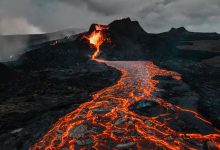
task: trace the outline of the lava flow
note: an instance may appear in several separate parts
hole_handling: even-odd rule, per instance
[[[220,149],[220,132],[212,126],[213,125],[194,110],[190,110],[174,105],[166,100],[158,97],[155,93],[159,93],[161,91],[156,86],[160,81],[153,78],[157,76],[167,76],[172,77],[174,81],[181,82],[181,77],[178,73],[160,69],[151,62],[145,61],[104,61],[104,63],[121,71],[122,75],[119,81],[114,85],[104,89],[92,95],[92,100],[81,105],[75,110],[59,119],[53,126],[51,130],[46,133],[40,140],[40,141],[30,148],[32,150],[44,149],[48,150],[63,149],[61,150],[86,149],[99,149],[103,150],[108,149],[170,149],[174,150],[187,149]],[[95,60],[99,52],[100,45],[104,42],[103,37],[102,30],[94,31],[87,39],[98,49],[91,58]],[[143,112],[143,114],[136,113],[134,108],[136,104],[141,104],[146,106],[144,111],[148,112],[147,114]],[[198,127],[194,127],[199,124],[203,126],[210,133],[204,134]],[[173,123],[178,125],[186,130],[179,130],[173,127]],[[198,122],[193,126],[187,126],[187,122],[193,124],[193,122]],[[191,122],[186,121],[191,117]],[[187,117],[181,117],[186,115]]]

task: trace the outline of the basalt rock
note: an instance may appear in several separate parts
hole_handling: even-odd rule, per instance
[[[165,109],[156,102],[148,100],[142,100],[129,107],[129,109],[134,111],[136,113],[140,115],[143,115],[151,117],[157,116],[164,113],[165,111]]]

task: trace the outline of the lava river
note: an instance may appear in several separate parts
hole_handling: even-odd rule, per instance
[[[160,69],[151,62],[147,61],[101,61],[104,63],[121,71],[122,75],[120,79],[115,85],[106,88],[92,95],[92,100],[81,105],[75,110],[59,119],[47,133],[32,147],[29,149],[36,150],[41,149],[52,150],[59,149],[63,150],[84,149],[98,149],[102,150],[109,149],[173,149],[177,150],[184,149],[220,149],[220,132],[212,126],[212,124],[206,120],[194,110],[185,109],[170,103],[165,99],[159,98],[156,93],[160,92],[156,85],[161,81],[154,79],[155,76],[169,76],[174,79],[172,80],[181,81],[181,75],[175,72]],[[174,121],[179,119],[180,114],[190,116],[193,120],[202,122],[207,127],[210,132],[206,134],[197,132],[182,132],[172,128],[172,124]],[[157,112],[152,115],[148,115],[136,113],[133,108],[136,104],[140,102],[147,106],[146,111],[150,113],[151,106],[154,106],[159,109],[151,110]]]

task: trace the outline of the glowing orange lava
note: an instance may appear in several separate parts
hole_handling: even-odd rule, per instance
[[[95,52],[92,56],[92,60],[95,60],[98,55],[99,55],[100,51],[100,47],[103,43],[104,42],[108,40],[109,39],[105,37],[103,31],[108,29],[108,26],[100,25],[96,25],[95,27],[95,31],[93,31],[90,35],[86,36],[83,37],[86,38],[88,41],[89,39],[90,44],[96,47],[96,51]]]
[[[170,76],[175,80],[181,80],[181,76],[175,72],[160,69],[151,62],[138,61],[134,62],[124,61],[103,61],[108,65],[116,68],[122,72],[122,75],[119,81],[114,85],[104,89],[92,95],[92,100],[81,105],[75,110],[59,119],[54,125],[51,130],[46,133],[30,150],[37,150],[41,149],[52,150],[97,149],[103,150],[110,149],[138,149],[142,150],[147,149],[169,149],[174,150],[189,149],[194,150],[199,149],[203,149],[205,142],[211,142],[216,149],[220,149],[220,133],[217,129],[213,128],[212,124],[195,111],[182,108],[172,104],[166,100],[158,97],[153,93],[160,90],[155,86],[160,82],[152,78],[156,76]],[[208,134],[184,132],[174,130],[170,124],[174,120],[180,119],[180,114],[188,114],[194,118],[192,119],[199,121],[212,130],[212,133]],[[163,108],[164,112],[160,113],[159,115],[153,116],[140,115],[128,108],[133,105],[141,101],[157,103],[159,107]],[[91,44],[95,45],[98,51],[100,46],[103,41],[99,39],[103,36],[99,31],[95,31],[88,38]],[[97,53],[93,55],[93,59],[96,59]]]

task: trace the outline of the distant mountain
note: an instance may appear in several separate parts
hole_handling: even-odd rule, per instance
[[[183,27],[179,27],[181,28],[171,28],[169,32],[178,33],[179,33],[190,32],[188,31]]]

